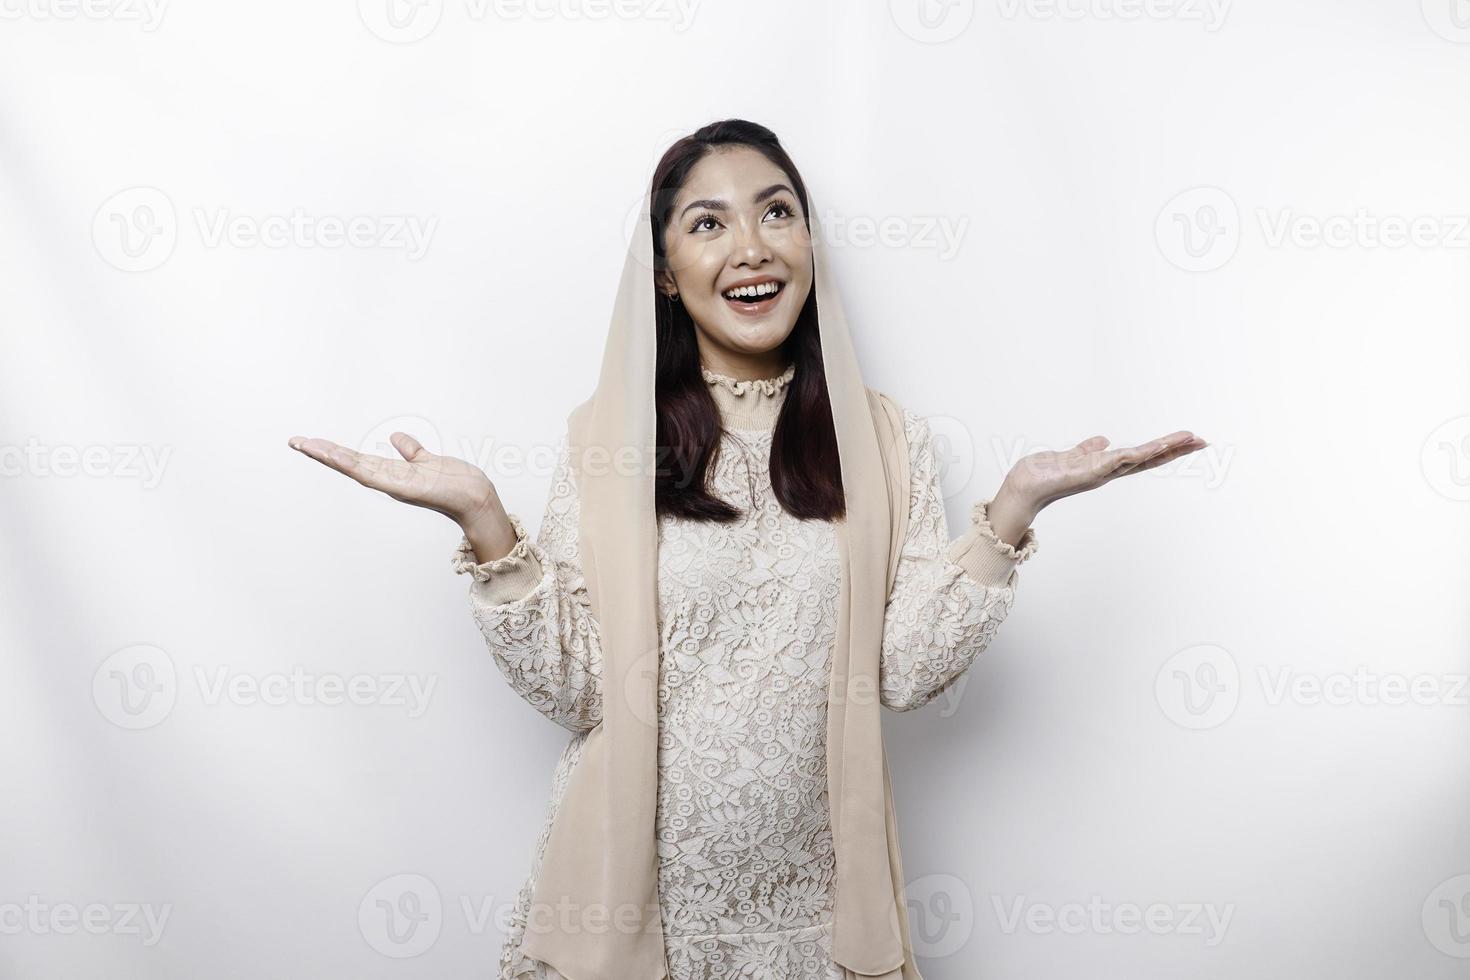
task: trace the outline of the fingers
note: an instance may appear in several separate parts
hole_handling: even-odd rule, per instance
[[[1104,449],[1109,445],[1110,440],[1104,436],[1098,435],[1084,440],[1076,445],[1070,452],[1076,454],[1094,452]]]
[[[406,461],[413,462],[417,461],[420,454],[425,458],[432,456],[418,441],[408,434],[400,432],[394,432],[389,436],[390,442],[399,453]]]
[[[288,445],[307,456],[333,468],[340,468],[341,464],[346,461],[346,448],[326,439],[295,436],[288,440]]]
[[[1208,444],[1198,437],[1186,433],[1187,437],[1181,441],[1175,441],[1175,434],[1134,449],[1144,450],[1145,454],[1141,458],[1131,459],[1118,468],[1111,476],[1116,477],[1151,469],[1203,448]],[[1147,447],[1155,445],[1161,443],[1166,447],[1147,454]]]
[[[1208,444],[1198,437],[1194,437],[1188,441],[1173,447],[1146,460],[1129,470],[1130,473],[1151,469],[1203,448]]]
[[[1109,479],[1146,458],[1138,447],[1123,449],[1117,449],[1092,455],[1089,468],[1090,472],[1104,479]]]
[[[396,484],[398,474],[394,467],[408,465],[381,457],[360,453],[325,439],[315,438],[304,438],[298,436],[288,440],[288,445],[315,460],[352,478],[363,485],[386,492]]]
[[[1148,455],[1165,451],[1170,448],[1188,442],[1194,438],[1193,434],[1187,430],[1181,430],[1158,438],[1136,448],[1147,448],[1151,450]]]
[[[1130,465],[1143,461],[1193,439],[1192,433],[1185,430],[1181,430],[1122,451],[1122,460]]]
[[[1185,442],[1194,438],[1191,432],[1183,429],[1138,446],[1117,450],[1112,454],[1100,461],[1103,465],[1130,465]],[[1066,455],[1076,456],[1099,452],[1105,449],[1111,441],[1106,437],[1099,434],[1084,440],[1066,452]]]
[[[1144,462],[1166,452],[1171,448],[1178,448],[1182,441],[1176,437],[1182,436],[1193,438],[1187,433],[1182,432],[1173,434],[1136,446],[1095,454],[1089,467],[1092,472],[1109,480],[1132,470]]]
[[[330,465],[336,462],[348,462],[355,456],[362,456],[328,440],[315,438],[309,439],[299,436],[293,436],[288,441],[289,446]],[[393,432],[388,439],[405,461],[412,462],[421,455],[426,458],[433,456],[413,437],[403,432]]]

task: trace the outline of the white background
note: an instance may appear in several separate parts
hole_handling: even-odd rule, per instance
[[[327,4],[0,0],[0,657],[0,976],[23,978],[491,978],[500,949],[497,919],[525,877],[565,733],[513,695],[485,650],[448,561],[459,532],[443,518],[363,489],[286,448],[295,433],[381,450],[393,428],[486,465],[508,506],[536,527],[548,484],[548,448],[593,384],[624,247],[622,224],[668,141],[715,118],[746,116],[777,130],[818,196],[867,381],[928,416],[944,440],[952,534],[1018,455],[1104,433],[1122,446],[1187,427],[1212,443],[1186,461],[1059,502],[1042,514],[1011,618],[954,698],[886,721],[913,918],[926,978],[1461,977],[1470,963],[1469,592],[1470,502],[1469,8],[1461,0],[1289,2],[959,0],[862,4],[627,0],[617,8],[427,0],[390,21],[385,0]],[[401,912],[407,894],[427,916],[412,933],[391,931],[379,899]],[[275,704],[250,692],[297,670],[308,682]],[[249,236],[296,213],[308,231],[267,245]],[[320,704],[332,683],[364,684],[367,703]],[[335,246],[330,223],[357,218],[363,238]],[[434,685],[417,705],[393,684]],[[394,228],[419,223],[416,250]]]

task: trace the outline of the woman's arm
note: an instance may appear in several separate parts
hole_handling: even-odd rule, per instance
[[[471,521],[451,561],[456,572],[472,576],[469,598],[472,612],[490,653],[515,692],[548,718],[575,732],[589,731],[602,721],[601,683],[602,659],[598,625],[593,617],[579,558],[579,502],[564,435],[558,450],[557,460],[538,537],[533,542],[517,515],[507,515],[515,540],[508,552],[492,560],[478,562]]]
[[[456,522],[464,533],[452,561],[457,572],[472,574],[470,600],[478,625],[497,664],[519,694],[552,720],[576,732],[592,730],[601,720],[601,652],[598,632],[580,569],[578,545],[579,504],[571,473],[566,433],[562,439],[538,542],[532,542],[517,516],[506,513],[492,482],[482,470],[469,462],[432,453],[406,432],[393,432],[389,437],[401,460],[363,453],[322,438],[291,437],[287,442],[295,450],[401,502],[436,511]]]
[[[949,538],[931,430],[927,420],[905,408],[904,417],[911,464],[910,518],[893,585],[886,607],[880,665],[880,703],[894,710],[911,710],[929,703],[965,672],[992,639],[1013,605],[1017,567],[1038,549],[1034,531],[1028,528],[1016,538],[1017,547],[1000,539],[987,520],[987,500],[972,507],[971,526],[953,542]]]
[[[1038,451],[1020,460],[1006,476],[994,499],[975,504],[970,528],[960,538],[948,543],[939,478],[928,421],[905,410],[905,427],[910,446],[912,477],[909,527],[893,589],[886,608],[881,667],[881,703],[899,711],[926,705],[959,678],[990,642],[1014,601],[1017,566],[1037,550],[1030,522],[1054,501],[1105,485],[1121,476],[1146,471],[1204,448],[1207,443],[1186,429],[1125,449],[1110,449],[1107,437],[1093,436],[1064,451]]]

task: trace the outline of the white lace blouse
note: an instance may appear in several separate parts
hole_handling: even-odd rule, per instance
[[[825,746],[828,681],[840,583],[834,524],[787,515],[773,494],[768,472],[771,435],[794,365],[776,378],[740,381],[704,370],[726,427],[710,481],[716,494],[746,511],[740,522],[721,524],[659,519],[660,666],[658,684],[658,880],[670,980],[844,980],[829,958],[835,860],[829,819]],[[575,733],[555,766],[547,816],[503,946],[499,979],[564,980],[555,969],[519,954],[532,892],[555,814],[587,733],[601,721],[601,645],[579,565],[577,494],[563,437],[542,522],[534,542],[513,513],[517,545],[501,559],[479,564],[465,539],[452,558],[456,572],[471,574],[470,606],[490,653],[515,691],[543,714]],[[950,542],[930,427],[924,418],[903,410],[912,463],[911,518],[886,612],[880,666],[880,703],[894,710],[916,709],[942,694],[986,648],[1014,601],[1017,566],[1038,547],[1031,529],[1014,549],[991,532],[983,501],[974,506],[969,530]]]

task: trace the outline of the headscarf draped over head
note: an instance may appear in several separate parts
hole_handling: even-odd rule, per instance
[[[603,720],[588,733],[547,840],[521,952],[551,965],[570,980],[659,980],[668,974],[658,898],[655,824],[657,793],[658,561],[659,541],[654,492],[656,345],[651,194],[645,194],[623,268],[595,392],[568,416],[571,457],[579,488],[581,567],[602,644]],[[808,203],[822,360],[838,444],[846,511],[836,530],[842,582],[829,688],[827,774],[836,865],[832,935],[833,960],[853,979],[922,980],[912,958],[890,778],[883,745],[879,698],[879,667],[884,613],[908,519],[909,465],[900,409],[894,401],[864,385],[811,197]]]

